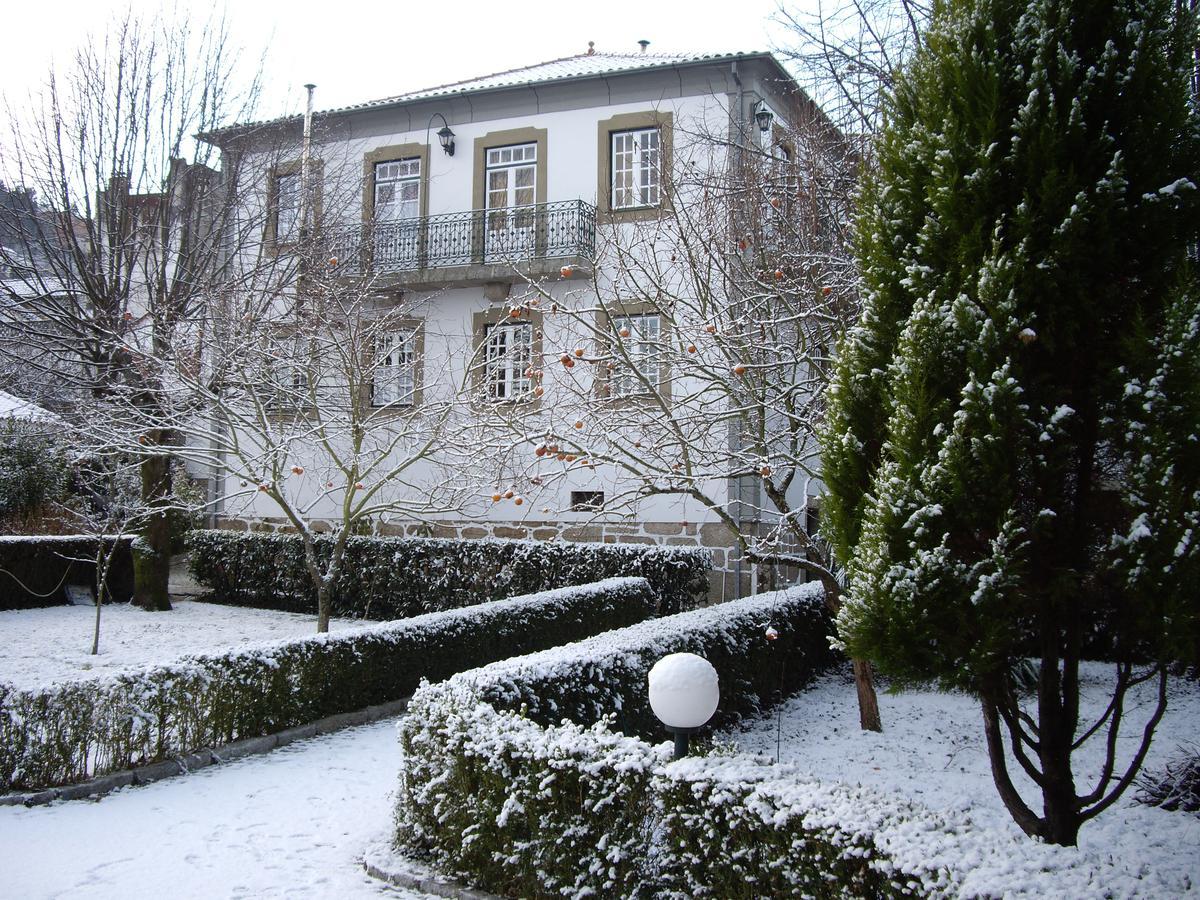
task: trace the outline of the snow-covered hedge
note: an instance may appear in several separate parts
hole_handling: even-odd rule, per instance
[[[225,653],[201,655],[92,680],[57,684],[38,691],[18,691],[0,683],[0,789],[29,789],[69,783],[240,739],[273,733],[289,727],[408,696],[423,679],[439,680],[471,667],[585,637],[612,626],[640,621],[653,613],[656,597],[645,579],[615,579],[371,626],[354,632],[253,645]]]
[[[416,693],[399,730],[404,754],[397,808],[397,843],[429,856],[439,867],[501,892],[532,896],[600,894],[632,897],[643,893],[670,869],[664,855],[674,851],[665,844],[647,852],[662,788],[653,780],[667,753],[628,735],[664,736],[646,700],[646,673],[659,658],[671,652],[694,651],[711,661],[721,677],[721,701],[715,728],[759,707],[783,688],[794,691],[829,663],[828,621],[820,585],[810,585],[644,622],[563,647],[461,673],[441,684],[424,686]]]
[[[60,605],[67,602],[66,585],[89,585],[95,592],[96,584],[95,559],[98,539],[92,536],[0,536],[0,610],[22,609]],[[118,543],[111,565],[108,578],[109,597],[115,602],[129,602],[133,592],[133,568],[130,547],[132,538],[104,538],[108,547],[115,539]]]
[[[612,577],[635,576],[647,579],[660,597],[660,614],[693,608],[708,591],[707,575],[713,565],[710,552],[693,548],[584,543],[410,538],[352,537],[348,542],[342,576],[336,585],[332,601],[333,615],[381,619],[395,619],[525,593],[589,583]],[[316,598],[304,561],[303,545],[299,536],[203,530],[188,534],[192,574],[213,591],[212,599],[232,604],[307,612],[316,610]],[[330,553],[332,538],[318,537],[319,553]]]
[[[457,676],[445,690],[464,688],[498,709],[523,710],[525,715],[541,725],[555,724],[565,717],[586,727],[612,714],[614,727],[627,734],[657,739],[665,733],[649,706],[646,675],[657,660],[670,653],[691,652],[705,657],[719,672],[721,701],[711,727],[720,729],[806,684],[835,659],[828,645],[830,627],[821,586],[815,583],[794,589],[737,600],[649,621],[528,656],[512,658]]]
[[[605,708],[642,731],[646,672],[659,655],[685,649],[706,654],[720,672],[723,715],[755,705],[760,687],[742,675],[737,652],[756,657],[768,622],[774,625],[789,668],[806,673],[826,657],[800,637],[828,627],[817,588],[801,588],[648,622],[520,659],[506,660],[418,689],[399,728],[403,755],[396,814],[397,844],[403,852],[422,856],[442,871],[509,897],[953,897],[1138,896],[1141,884],[1095,858],[1031,841],[1014,832],[978,828],[964,813],[941,814],[870,788],[818,781],[795,765],[776,765],[764,758],[719,753],[672,762],[670,743],[652,744],[614,729],[612,718],[595,721]],[[759,659],[745,667],[775,669],[775,662]]]

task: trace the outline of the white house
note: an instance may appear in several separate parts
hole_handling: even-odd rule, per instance
[[[722,347],[696,347],[727,311],[696,305],[665,312],[651,301],[666,291],[694,298],[689,279],[716,286],[721,273],[702,274],[675,256],[684,252],[660,239],[666,219],[713,204],[709,188],[744,162],[744,153],[786,165],[792,153],[782,136],[796,109],[816,110],[785,70],[766,52],[695,56],[599,52],[590,47],[579,55],[315,114],[308,142],[299,117],[230,128],[204,137],[237,163],[238,188],[262,225],[262,257],[284,259],[307,235],[320,233],[327,265],[348,278],[370,276],[373,307],[404,307],[404,313],[377,349],[369,403],[388,410],[414,409],[467,392],[479,416],[492,419],[478,481],[465,489],[463,507],[380,521],[381,532],[696,545],[714,550],[714,597],[749,588],[752,570],[743,564],[729,525],[760,505],[748,498],[771,471],[767,450],[747,476],[716,468],[689,470],[695,461],[650,458],[665,446],[694,438],[702,446],[739,446],[719,417],[700,383],[668,358],[668,350],[715,361]],[[222,527],[287,525],[263,498],[229,483]],[[445,470],[423,460],[390,489],[418,492],[444,487]],[[655,407],[691,410],[670,426],[688,432],[658,444],[645,420]],[[657,490],[629,464],[643,455],[663,479],[693,477],[700,490]],[[812,488],[800,478],[781,486],[803,516]],[[323,508],[318,484],[309,511],[319,521]],[[736,212],[720,211],[736,226]]]

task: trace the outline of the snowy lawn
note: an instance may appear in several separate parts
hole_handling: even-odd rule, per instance
[[[188,600],[174,600],[170,612],[147,612],[127,604],[106,605],[101,612],[100,655],[91,656],[95,608],[86,606],[60,606],[27,610],[0,611],[0,680],[24,690],[55,682],[111,672],[141,665],[164,663],[188,654],[223,650],[255,642],[308,636],[316,632],[316,616],[211,604]],[[333,619],[330,626],[334,633],[366,626],[363,620]]]
[[[0,807],[0,896],[27,898],[120,898],[292,898],[423,897],[391,887],[366,875],[359,860],[368,847],[389,837],[398,763],[395,718],[296,743],[274,751],[140,787],[123,788],[96,801],[62,801],[41,808]]]
[[[968,696],[924,690],[879,694],[884,733],[861,732],[852,679],[848,670],[823,677],[811,689],[782,705],[781,756],[783,763],[792,763],[822,779],[833,779],[894,791],[935,810],[967,813],[976,824],[1021,834],[997,795],[988,763],[979,704]],[[1177,896],[1200,891],[1200,817],[1148,807],[1133,802],[1134,787],[1106,811],[1083,825],[1080,835],[1080,850],[1110,860],[1132,873],[1154,873],[1149,880],[1161,886],[1150,891],[1147,896]],[[1200,731],[1200,684],[1173,678],[1168,709],[1158,728],[1144,768],[1159,770],[1181,744],[1194,744]],[[1110,700],[1111,667],[1088,662],[1080,673],[1083,690],[1081,718],[1090,722]],[[734,741],[743,752],[776,757],[777,719],[774,713],[721,737]],[[1129,761],[1153,699],[1153,685],[1145,685],[1130,701],[1119,747],[1121,761]],[[1101,769],[1102,740],[1091,740],[1074,756],[1077,787],[1090,786]],[[1014,763],[1010,768],[1027,802],[1037,811],[1041,803],[1032,783]]]

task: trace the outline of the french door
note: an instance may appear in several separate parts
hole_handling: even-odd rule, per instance
[[[488,149],[486,159],[485,262],[497,262],[520,259],[532,253],[535,247],[537,144],[530,144]]]
[[[380,162],[375,165],[374,210],[374,265],[381,270],[399,270],[417,268],[419,264],[420,244],[420,158]]]

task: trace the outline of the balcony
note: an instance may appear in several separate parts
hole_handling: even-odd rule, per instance
[[[338,271],[349,276],[373,275],[385,286],[425,289],[466,286],[558,275],[564,265],[589,270],[595,245],[595,206],[576,200],[501,209],[468,211],[392,222],[383,222],[326,231],[330,255],[338,260]]]

